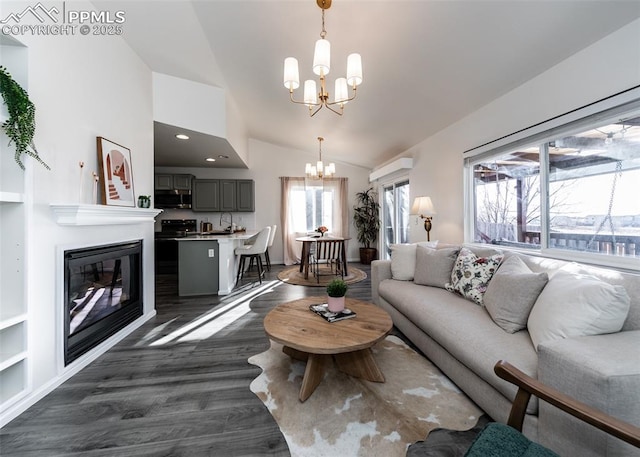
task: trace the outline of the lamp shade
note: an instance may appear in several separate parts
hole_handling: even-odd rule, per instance
[[[325,39],[320,39],[316,41],[314,54],[313,67],[313,71],[315,74],[320,76],[329,74],[330,68],[330,42]]]
[[[287,89],[294,90],[299,87],[299,78],[298,63],[297,59],[291,57],[287,57],[284,62],[284,84]]]
[[[335,102],[339,103],[346,104],[348,99],[348,94],[347,83],[346,79],[341,77],[335,80]]]
[[[304,103],[308,105],[313,105],[317,104],[317,100],[316,83],[314,80],[306,80],[304,84]]]
[[[353,53],[348,56],[347,65],[347,82],[352,86],[356,86],[361,84],[363,78],[362,71],[362,65],[361,58],[360,54]]]
[[[411,215],[423,215],[427,216],[431,215],[436,214],[433,204],[429,196],[425,196],[415,197],[413,204],[411,208]]]

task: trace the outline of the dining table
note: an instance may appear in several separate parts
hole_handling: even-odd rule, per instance
[[[339,241],[341,245],[341,255],[343,263],[344,275],[348,276],[348,271],[346,251],[346,241],[351,239],[347,237],[327,236],[315,236],[311,235],[296,238],[297,241],[302,243],[302,249],[300,265],[300,269],[299,271],[304,273],[304,278],[308,279],[310,256],[313,243],[329,241]]]

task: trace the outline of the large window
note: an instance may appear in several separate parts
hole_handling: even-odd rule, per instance
[[[596,121],[586,127],[583,119],[580,129],[571,132],[569,125],[565,132],[531,143],[524,140],[512,147],[506,146],[496,151],[489,151],[466,161],[471,188],[473,241],[538,250],[553,250],[565,252],[565,257],[588,256],[596,260],[599,256],[640,258],[640,118],[637,111],[633,115],[614,120]]]
[[[291,190],[291,207],[296,209],[292,212],[293,230],[299,233],[312,232],[320,226],[324,226],[328,228],[330,232],[336,232],[339,227],[335,227],[334,217],[335,187],[324,187],[321,180],[316,183],[310,183],[305,186],[295,187]]]
[[[409,181],[400,182],[383,186],[383,206],[382,204],[384,245],[383,258],[389,259],[391,254],[390,244],[403,243],[409,243]]]

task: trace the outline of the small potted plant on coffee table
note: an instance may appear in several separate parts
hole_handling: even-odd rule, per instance
[[[326,291],[327,289],[328,300],[327,302],[328,306],[328,310],[332,312],[338,312],[342,311],[345,307],[345,297],[348,287],[345,281],[340,279],[333,279],[327,286]]]

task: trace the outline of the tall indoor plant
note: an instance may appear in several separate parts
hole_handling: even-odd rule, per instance
[[[366,190],[356,193],[356,206],[354,206],[354,222],[357,232],[358,241],[363,245],[360,249],[360,255],[361,263],[368,264],[377,257],[377,249],[375,246],[378,236],[380,227],[380,221],[379,214],[380,206],[377,200],[378,195],[372,187]]]
[[[24,153],[32,157],[46,168],[50,169],[48,165],[40,158],[33,142],[33,138],[35,133],[35,107],[29,98],[27,93],[12,77],[5,67],[0,67],[0,91],[8,112],[8,119],[0,125],[11,142],[15,147],[15,162],[24,170],[25,168],[21,158]]]

